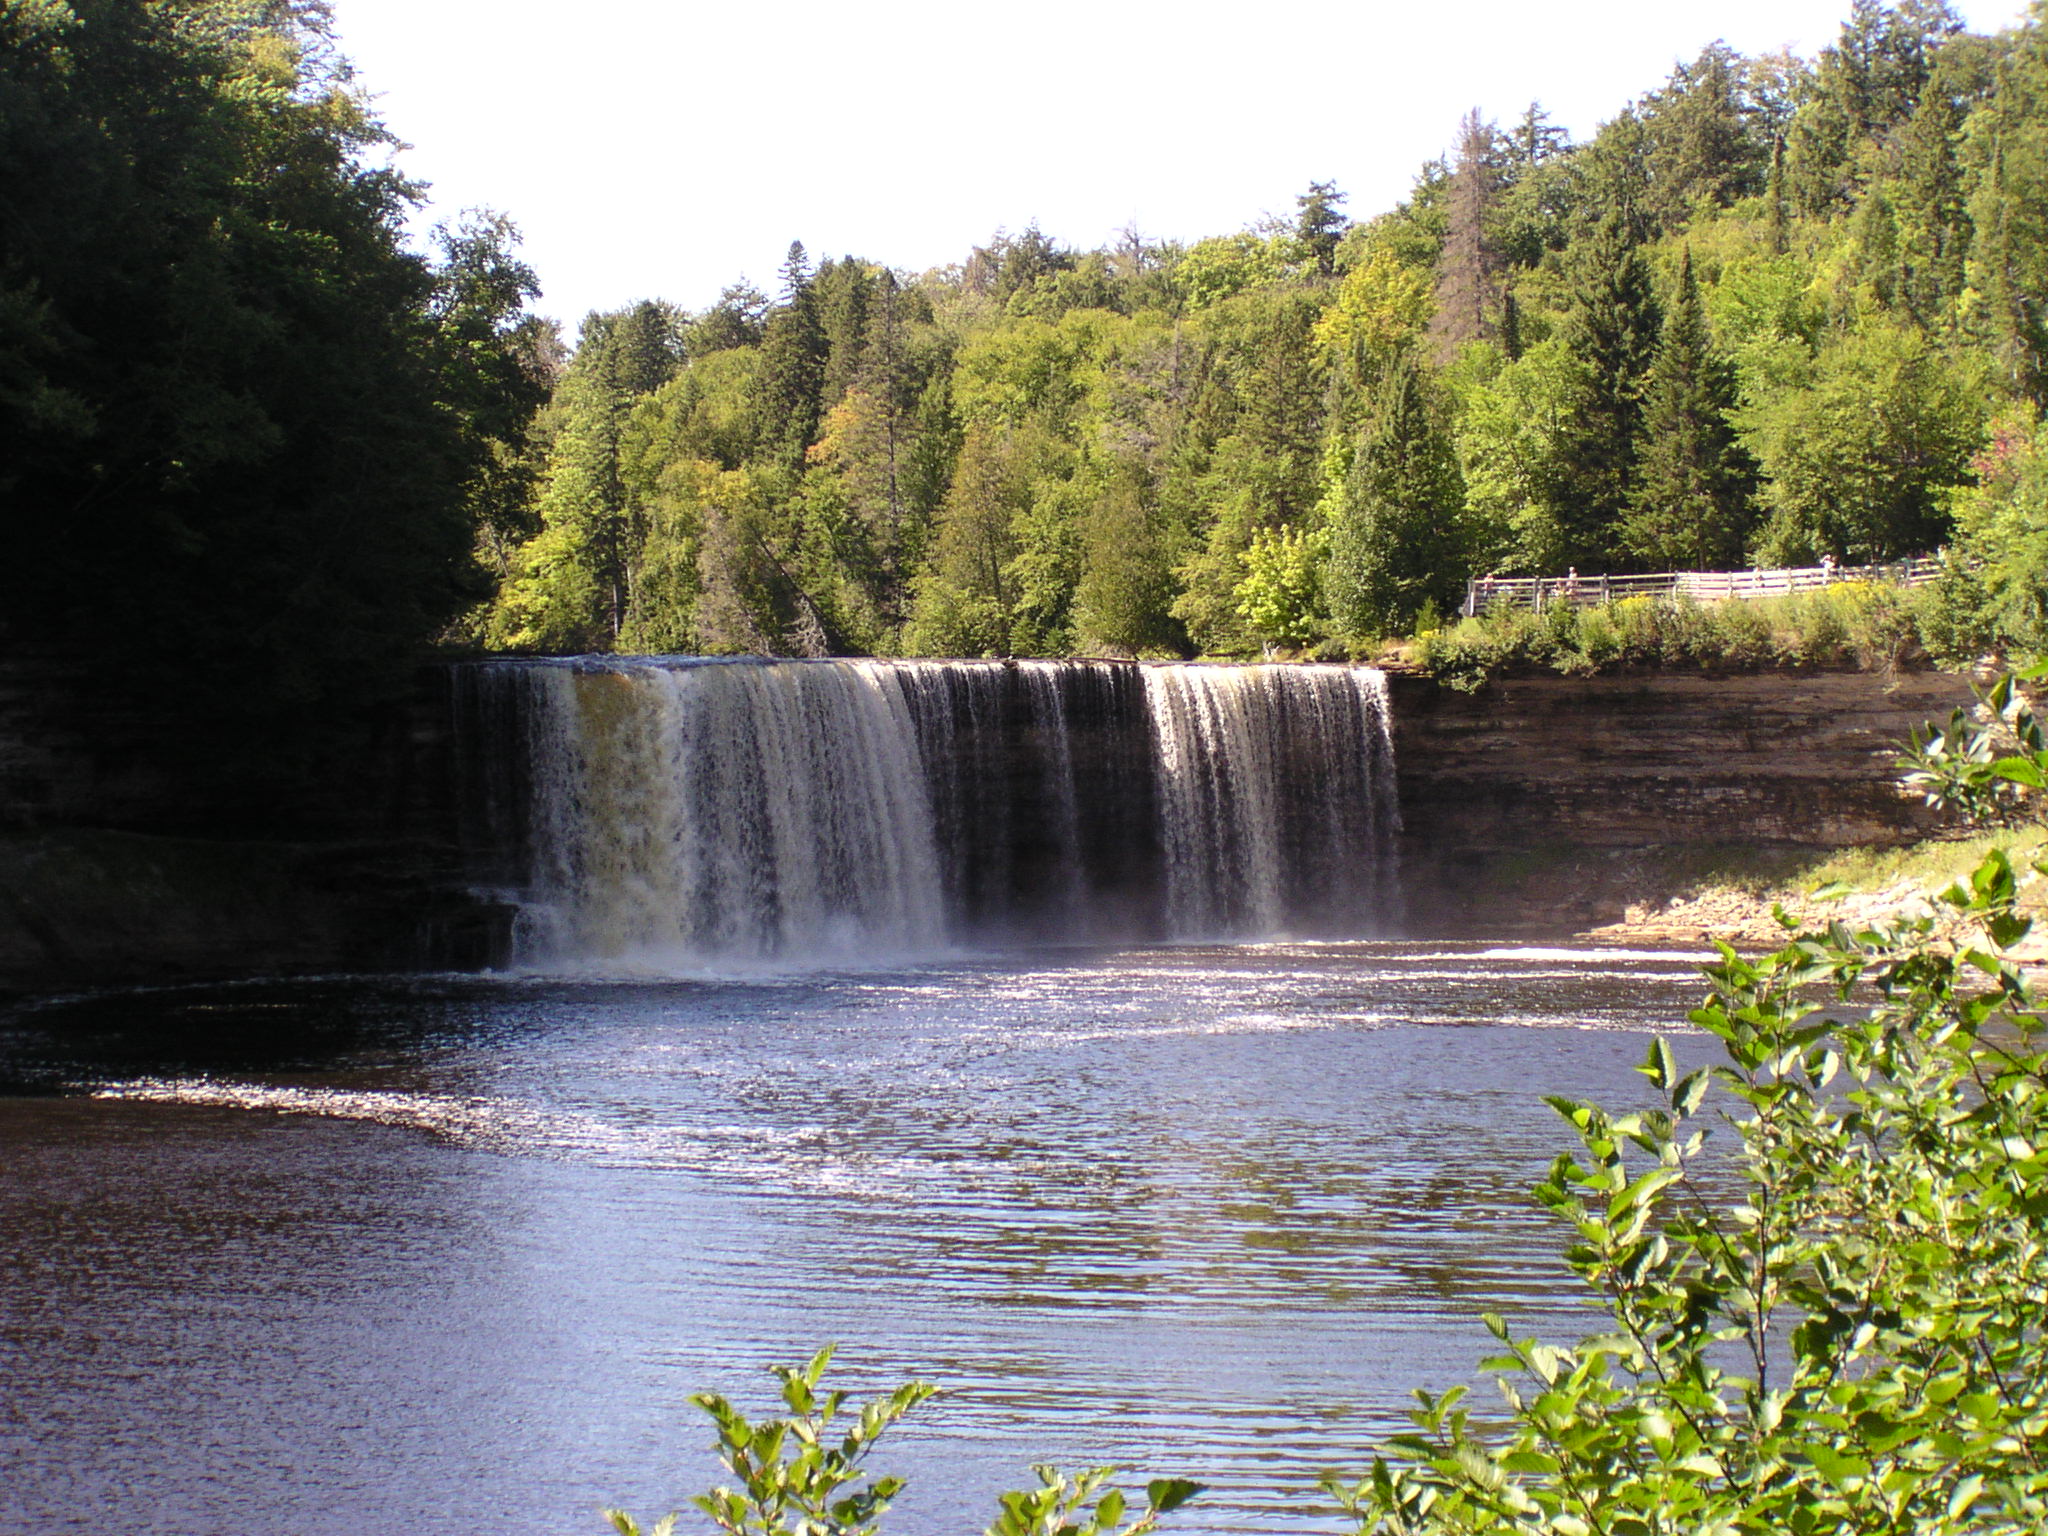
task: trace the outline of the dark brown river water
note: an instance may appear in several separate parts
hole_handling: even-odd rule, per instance
[[[661,982],[464,978],[271,982],[38,1001],[0,1018],[0,1532],[597,1535],[602,1503],[657,1517],[717,1476],[690,1392],[715,1387],[765,1409],[772,1384],[760,1368],[841,1340],[838,1377],[861,1392],[922,1376],[946,1388],[878,1452],[876,1465],[911,1479],[888,1527],[907,1536],[975,1532],[1035,1459],[1197,1477],[1214,1489],[1173,1524],[1187,1532],[1333,1528],[1317,1470],[1361,1466],[1417,1388],[1471,1380],[1489,1307],[1559,1335],[1582,1325],[1557,1256],[1562,1235],[1525,1194],[1564,1139],[1543,1092],[1638,1102],[1646,1031],[1675,1029],[1703,988],[1685,956],[1366,943],[1014,954],[880,973]]]

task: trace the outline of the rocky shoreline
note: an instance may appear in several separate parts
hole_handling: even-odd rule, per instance
[[[1949,909],[1936,898],[1953,881],[1900,878],[1877,888],[1824,897],[1814,894],[1811,883],[1789,883],[1759,890],[1714,885],[1691,893],[1631,903],[1619,920],[1579,928],[1573,937],[1587,943],[1622,946],[1697,945],[1706,954],[1719,940],[1748,955],[1781,948],[1791,935],[1778,914],[1794,920],[1799,930],[1817,930],[1837,921],[1855,927],[1896,920],[1931,918],[1941,927]],[[2037,928],[2008,952],[2012,958],[2031,964],[2048,963],[2048,881],[2015,856],[2021,889],[2021,911],[2035,919]]]

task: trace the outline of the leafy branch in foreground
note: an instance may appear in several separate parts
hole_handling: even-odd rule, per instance
[[[1567,1348],[1518,1337],[1492,1317],[1507,1426],[1483,1432],[1462,1403],[1462,1389],[1418,1397],[1415,1426],[1363,1480],[1325,1479],[1362,1531],[1397,1536],[1532,1533],[1662,1536],[1666,1533],[2015,1533],[2048,1530],[2048,1076],[2042,1008],[2006,951],[2026,933],[2010,861],[1999,851],[1942,897],[1952,941],[1931,918],[1806,934],[1754,963],[1723,946],[1695,1024],[1719,1041],[1721,1062],[1686,1072],[1661,1039],[1640,1069],[1659,1092],[1656,1109],[1617,1117],[1589,1103],[1553,1099],[1580,1145],[1557,1159],[1537,1195],[1576,1230],[1566,1260],[1608,1308],[1610,1327]],[[1711,1127],[1733,1131],[1733,1152],[1716,1160],[1704,1150]]]
[[[909,1381],[878,1401],[854,1408],[843,1430],[834,1430],[847,1406],[845,1392],[819,1390],[834,1347],[826,1345],[804,1367],[774,1367],[788,1417],[751,1422],[721,1394],[704,1393],[691,1399],[715,1424],[719,1458],[739,1487],[719,1486],[690,1501],[726,1536],[873,1536],[885,1511],[904,1487],[903,1478],[869,1476],[862,1463],[886,1430],[939,1390],[930,1383]],[[1068,1477],[1048,1465],[1036,1465],[1039,1488],[1002,1494],[988,1536],[1147,1536],[1162,1516],[1188,1502],[1203,1486],[1179,1478],[1148,1482],[1146,1509],[1127,1525],[1121,1525],[1129,1502],[1120,1490],[1105,1486],[1116,1468],[1095,1468]],[[622,1509],[603,1511],[619,1536],[643,1536],[642,1527]],[[672,1512],[643,1535],[672,1536],[679,1516]]]
[[[2037,668],[2021,674],[2001,676],[1990,688],[1978,691],[1980,722],[1958,708],[1943,727],[1926,726],[1914,731],[1899,763],[1904,787],[1923,795],[1927,805],[1979,825],[2012,826],[2033,812],[2032,796],[2048,785],[2048,743],[2020,682],[2048,675],[2048,669]]]

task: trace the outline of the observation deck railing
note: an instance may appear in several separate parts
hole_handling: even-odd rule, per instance
[[[1882,581],[1915,586],[1935,579],[1941,564],[1935,557],[1920,557],[1897,562],[1855,567],[1826,564],[1809,567],[1723,572],[1674,572],[1657,574],[1508,578],[1487,577],[1470,581],[1460,612],[1469,618],[1501,605],[1539,609],[1561,601],[1580,606],[1594,606],[1631,597],[1686,598],[1700,603],[1781,596],[1850,581]]]

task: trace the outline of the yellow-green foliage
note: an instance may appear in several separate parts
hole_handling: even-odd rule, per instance
[[[501,645],[666,643],[715,650],[1261,653],[1275,647],[1356,650],[1450,601],[1468,575],[1586,575],[1954,554],[1938,603],[1845,595],[1709,613],[1673,608],[1454,628],[1425,648],[1462,676],[1493,665],[1890,665],[2048,639],[2038,415],[2048,398],[2048,341],[2034,315],[2048,282],[2048,17],[1991,37],[1964,34],[1944,7],[1857,5],[1820,59],[1746,58],[1713,44],[1579,146],[1538,112],[1506,131],[1475,118],[1403,202],[1342,229],[1341,194],[1320,185],[1297,200],[1298,217],[1182,244],[1127,239],[1074,251],[1031,226],[916,276],[850,257],[813,268],[796,249],[774,300],[740,287],[694,316],[647,306],[592,320],[527,456],[535,491],[490,549],[502,586],[488,632]],[[664,514],[664,480],[683,461],[748,475],[753,498],[732,543]],[[1428,409],[1387,431],[1386,381],[1411,377]]]

